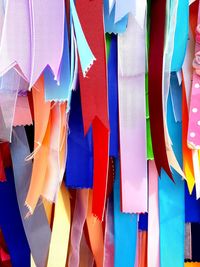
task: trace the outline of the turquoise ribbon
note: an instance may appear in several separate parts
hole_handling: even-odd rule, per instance
[[[161,175],[161,179],[159,179],[159,204],[160,226],[160,261],[161,267],[167,267],[184,266],[184,242],[185,220],[184,188],[184,182],[181,176],[174,171],[173,175],[175,182],[174,184],[162,169]],[[169,132],[171,139],[173,143],[173,148],[180,165],[182,165],[182,126],[180,122],[175,122],[172,106],[171,97],[168,97],[168,109],[167,120]],[[178,100],[181,101],[181,98]]]
[[[115,246],[114,253],[114,267],[123,267],[121,266],[129,267],[133,267],[135,262],[136,252],[137,230],[137,215],[122,213],[120,210],[120,170],[119,161],[118,159],[115,161],[116,165],[116,171],[114,187],[114,248]]]

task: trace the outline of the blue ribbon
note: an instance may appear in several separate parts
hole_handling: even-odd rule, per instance
[[[181,98],[182,90],[182,86],[180,85],[179,84],[176,71],[175,73],[174,71],[172,74],[171,72],[170,85],[170,93],[172,102],[172,106],[175,119],[176,122],[181,122],[182,120],[182,104],[180,100]]]
[[[11,168],[6,169],[6,175],[7,181],[3,183],[0,183],[0,226],[2,230],[4,237],[8,247],[9,253],[11,258],[11,262],[13,267],[22,267],[22,266],[26,267],[30,266],[30,251],[29,247],[24,230],[21,219],[17,202],[14,181],[13,173]]]
[[[78,91],[73,91],[72,95],[71,108],[69,120],[69,131],[67,149],[68,153],[67,157],[66,174],[66,186],[73,188],[92,188],[93,184],[93,153],[92,132],[91,128],[85,136],[84,135],[83,122],[81,106],[80,97],[80,90],[76,90]]]
[[[121,267],[123,266],[128,267],[133,267],[135,262],[136,252],[137,230],[137,215],[126,214],[121,212],[120,209],[120,170],[119,161],[117,158],[116,163],[116,173],[114,187],[114,245],[115,249],[114,254],[114,267]]]
[[[70,99],[71,91],[70,81],[71,83],[70,62],[69,43],[68,39],[68,35],[67,24],[65,20],[64,37],[64,47],[62,59],[60,69],[60,85],[58,85],[56,81],[55,81],[51,72],[49,68],[46,68],[44,72],[45,84],[45,99],[48,101],[54,101],[52,100],[59,101],[63,101],[67,100],[69,103]]]
[[[126,31],[128,20],[128,15],[127,15],[118,22],[116,23],[114,23],[115,17],[115,5],[112,9],[111,13],[109,15],[109,4],[108,0],[104,0],[104,18],[105,32],[109,33],[113,33],[117,34],[118,33],[122,33]]]
[[[110,156],[116,157],[117,158],[119,154],[119,136],[118,131],[119,133],[118,118],[118,84],[117,57],[117,37],[113,34],[111,36],[110,51],[108,61],[108,87],[109,107],[109,111],[110,131]]]
[[[184,194],[184,182],[181,176],[173,171],[174,184],[162,169],[161,175],[161,179],[159,179],[159,204],[160,226],[160,259],[161,267],[167,267],[184,266],[184,246],[185,224],[185,217]],[[181,165],[182,161],[182,126],[180,122],[176,123],[173,114],[171,98],[169,96],[168,101],[168,109],[167,120],[170,136],[172,140],[173,144],[173,148],[180,165]],[[178,100],[181,101],[181,98]]]

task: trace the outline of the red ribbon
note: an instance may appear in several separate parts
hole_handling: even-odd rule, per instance
[[[81,99],[84,127],[84,132],[86,133],[92,124],[94,147],[94,177],[93,198],[92,211],[99,219],[103,219],[105,204],[107,182],[109,155],[109,130],[108,107],[107,80],[106,58],[105,43],[103,16],[103,4],[102,0],[95,1],[87,0],[77,0],[76,3],[77,12],[87,41],[96,59],[93,64],[93,65],[87,73],[87,77],[84,78],[81,69],[79,61],[79,71],[81,95]]]
[[[149,61],[149,101],[150,121],[153,149],[156,166],[160,176],[161,168],[163,168],[170,178],[173,180],[171,171],[169,165],[166,151],[164,133],[163,115],[162,96],[162,72],[163,64],[164,42],[165,24],[165,20],[166,0],[151,0],[151,10],[150,33],[150,38]]]

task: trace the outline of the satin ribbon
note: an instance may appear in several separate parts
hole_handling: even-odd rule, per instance
[[[170,74],[174,76],[174,77],[170,82],[170,94],[172,102],[172,104],[175,120],[177,122],[181,122],[182,120],[182,104],[179,100],[182,94],[182,88],[181,83],[180,85],[178,81],[177,74],[175,73]]]
[[[117,158],[119,154],[119,129],[118,120],[119,122],[118,113],[118,87],[117,66],[117,38],[115,35],[111,35],[110,48],[110,52],[108,58],[108,90],[109,110],[110,131],[110,148],[109,155]]]
[[[93,184],[93,151],[92,132],[91,128],[85,136],[84,135],[83,122],[82,115],[80,97],[80,91],[78,90],[72,93],[71,111],[69,117],[69,127],[70,131],[68,136],[68,140],[67,149],[68,151],[66,167],[66,183],[67,187],[76,188],[91,188]],[[76,168],[78,164],[79,168]]]
[[[191,148],[190,150],[187,145],[187,140],[188,122],[188,108],[185,89],[185,83],[183,78],[182,87],[182,117],[183,115],[182,122],[182,140],[183,158],[183,169],[186,176],[187,185],[190,193],[192,192],[194,185],[195,182],[193,169],[192,154]]]
[[[153,160],[154,158],[152,144],[151,132],[150,127],[150,120],[149,107],[149,103],[148,90],[149,92],[148,85],[148,66],[146,66],[145,84],[146,98],[146,125],[147,151],[147,159],[149,160]],[[150,6],[151,2],[149,1],[148,0],[147,7],[147,23],[146,40],[146,54],[148,57],[149,53],[149,45],[150,27]]]
[[[32,48],[31,52],[31,69],[30,84],[30,88],[33,86],[40,76],[46,66],[50,67],[53,73],[55,80],[59,81],[59,77],[60,65],[63,51],[64,31],[64,15],[65,9],[63,0],[53,0],[49,1],[31,0],[29,3],[30,16],[31,36],[31,44]]]
[[[64,48],[62,56],[62,59],[59,72],[60,72],[59,79],[59,83],[56,83],[56,82],[53,78],[49,68],[44,71],[45,85],[45,100],[50,101],[68,101],[68,105],[70,105],[70,98],[71,92],[70,84],[71,80],[70,63],[70,56],[69,45],[68,34],[66,18],[65,17],[64,36]]]
[[[3,183],[0,183],[0,213],[4,215],[0,217],[0,226],[2,230],[9,252],[11,258],[11,262],[13,267],[30,266],[30,249],[26,237],[22,223],[16,196],[14,181],[13,173],[11,168],[9,168],[5,170],[6,174],[7,181]]]
[[[194,41],[194,37],[192,35],[191,29],[189,32],[189,38],[187,47],[185,57],[182,68],[184,80],[186,94],[186,98],[188,107],[189,107],[190,96],[192,81],[192,72],[193,74],[192,64],[194,52],[195,45]]]
[[[200,262],[200,256],[198,250],[199,252],[198,248],[198,245],[197,245],[199,241],[200,235],[200,224],[198,223],[192,223],[191,225],[192,241],[192,261],[195,262]]]
[[[88,190],[82,189],[84,190],[77,190],[76,193],[76,198],[74,211],[71,229],[70,242],[70,249],[68,261],[68,266],[71,267],[78,267],[80,264],[80,252],[81,238],[83,234],[83,229],[87,214],[88,202]]]
[[[43,186],[42,194],[48,201],[54,202],[57,197],[58,191],[64,175],[65,170],[66,158],[66,133],[68,129],[66,127],[66,103],[57,103],[51,107],[51,113],[50,117],[51,123],[50,121],[51,127],[50,132],[49,149],[47,161],[47,167],[45,176],[45,180]]]
[[[184,267],[200,267],[200,263],[198,262],[186,262],[184,265]]]
[[[147,246],[148,252],[148,266],[160,267],[160,257],[159,236],[159,213],[158,192],[158,175],[154,161],[149,161],[149,197],[148,218],[148,248]]]
[[[172,176],[168,161],[165,145],[164,128],[162,98],[162,76],[163,64],[164,42],[165,18],[166,1],[160,1],[156,0],[151,3],[151,12],[150,35],[149,63],[149,101],[150,121],[152,138],[152,142],[154,154],[155,161],[158,171],[159,175],[162,167],[164,169],[171,179],[173,179]],[[158,139],[159,141],[159,146],[158,143]],[[159,156],[162,155],[162,157]]]
[[[171,71],[179,71],[181,68],[183,64],[184,59],[188,40],[188,36],[189,26],[188,22],[189,16],[189,1],[187,0],[179,0],[178,3],[178,7],[176,23],[176,27],[174,43],[173,57],[172,58]]]
[[[45,102],[44,97],[44,79],[42,76],[38,81],[35,88],[32,89],[33,98],[34,106],[34,122],[35,120],[34,129],[34,151],[27,160],[28,160],[34,157],[33,167],[30,185],[26,199],[26,204],[28,208],[30,213],[32,214],[35,208],[43,189],[48,159],[48,154],[50,138],[50,122],[49,118],[50,114],[50,102]]]
[[[1,61],[0,70],[1,75],[3,74],[15,66],[18,71],[30,84],[30,88],[33,86],[47,65],[49,65],[54,75],[56,80],[58,80],[58,75],[63,49],[64,15],[64,0],[47,2],[45,0],[41,5],[40,1],[21,1],[19,4],[9,0],[6,5],[5,15],[5,20],[2,33],[2,41],[0,51],[0,57]]]
[[[124,16],[130,13],[132,15],[133,15],[138,24],[142,29],[144,26],[145,11],[146,1],[144,0],[138,1],[120,0],[111,0],[112,2],[115,2],[115,23],[116,23],[121,20]],[[110,12],[112,9],[114,3],[111,4],[113,5],[110,5]],[[109,1],[110,2],[110,0]]]
[[[120,166],[118,158],[115,162],[116,164],[116,173],[114,185],[114,249],[115,247],[114,256],[114,267],[119,267],[123,266],[130,267],[134,266],[136,255],[137,232],[137,215],[131,214],[126,214],[121,212],[120,209]]]
[[[0,92],[0,139],[6,141],[11,141],[12,129],[15,111],[16,104],[17,100],[17,97],[19,90],[24,90],[27,88],[20,88],[21,86],[21,79],[18,73],[13,69],[12,69],[2,76],[0,80],[1,81]]]
[[[89,238],[91,249],[91,250],[93,254],[96,267],[101,267],[103,266],[104,250],[104,243],[103,226],[102,222],[92,214],[92,213],[93,193],[91,189],[89,192],[88,201],[88,205],[87,216],[86,220]]]
[[[114,220],[113,216],[114,212],[113,200],[113,196],[111,196],[108,201],[107,205],[106,216],[105,237],[104,242],[104,257],[103,266],[106,267],[114,267]]]
[[[139,231],[138,234],[139,243],[138,250],[139,248],[138,255],[138,265],[136,266],[141,267],[146,267],[147,265],[147,231]]]
[[[94,265],[94,259],[89,247],[88,246],[85,236],[84,234],[82,237],[82,238],[80,246],[80,262],[79,267],[93,267]]]
[[[16,67],[23,77],[24,77],[29,81],[31,73],[31,26],[29,10],[29,2],[25,0],[19,2],[8,0],[5,6],[5,18],[3,26],[0,50],[0,76],[1,76],[14,67]]]
[[[77,45],[79,56],[82,71],[84,78],[96,59],[94,55],[89,46],[87,41],[89,40],[85,37],[76,9],[76,8],[74,4],[74,0],[70,0],[70,9],[73,21],[75,33],[76,35]]]
[[[127,31],[122,35],[118,36],[118,82],[119,104],[119,117],[120,139],[121,176],[122,211],[126,212],[134,213],[147,212],[147,171],[146,148],[146,117],[145,110],[146,106],[145,99],[145,30],[141,30],[134,18],[130,14]],[[139,200],[137,201],[133,201],[133,196]]]
[[[57,201],[55,205],[55,210],[53,224],[51,240],[49,251],[49,255],[47,263],[47,267],[58,266],[66,266],[67,257],[68,251],[68,246],[70,233],[71,215],[70,198],[69,193],[66,188],[63,182],[62,184],[59,191]]]
[[[191,233],[191,223],[186,223],[185,226],[185,259],[192,260],[192,246],[191,242],[192,238]]]
[[[109,147],[109,131],[108,108],[107,81],[106,56],[105,49],[105,43],[103,23],[103,19],[102,0],[95,2],[89,0],[85,1],[78,0],[76,3],[77,10],[82,27],[90,46],[94,53],[97,60],[94,63],[92,67],[87,74],[87,78],[85,78],[79,66],[79,73],[81,93],[81,99],[84,127],[84,133],[87,133],[90,126],[92,125],[94,150],[94,181],[93,212],[98,218],[102,220],[105,206],[106,186],[107,182]]]
[[[193,149],[199,149],[200,147],[200,137],[198,133],[198,107],[199,109],[198,100],[199,98],[198,87],[200,87],[200,81],[198,71],[199,60],[198,57],[198,52],[200,52],[200,45],[199,41],[198,36],[200,36],[200,32],[198,28],[198,24],[200,23],[200,6],[199,4],[198,11],[198,15],[196,33],[196,38],[195,53],[193,63],[193,68],[194,68],[192,81],[192,85],[190,102],[189,121],[187,142],[188,140],[188,146]],[[196,176],[195,179],[196,181]]]
[[[188,223],[193,222],[200,223],[200,200],[197,200],[196,197],[196,190],[194,189],[190,194],[186,185],[185,186],[185,222]]]
[[[148,229],[148,213],[141,213],[139,216],[138,229],[142,231],[147,231]]]
[[[11,146],[11,151],[13,166],[15,186],[17,195],[17,199],[21,216],[22,221],[27,238],[36,266],[46,266],[46,263],[50,241],[51,232],[46,216],[44,208],[42,204],[38,205],[34,213],[30,218],[26,219],[27,210],[24,204],[30,181],[31,174],[32,168],[32,161],[25,162],[25,158],[30,152],[24,127],[15,127],[13,131],[13,136]],[[40,240],[40,242],[37,241]]]
[[[127,25],[128,21],[128,15],[125,15],[120,21],[116,22],[115,21],[115,6],[114,9],[113,7],[111,12],[109,12],[109,0],[104,0],[104,18],[105,32],[110,33],[114,33],[116,34],[125,32],[126,30]]]
[[[172,183],[164,171],[162,171],[161,175],[161,179],[159,179],[159,205],[160,227],[160,263],[162,267],[179,266],[183,266],[184,262],[184,239],[185,217],[184,194],[184,183],[180,175],[176,173],[172,174],[176,183]],[[168,115],[167,120],[169,131],[170,136],[171,136],[176,156],[180,164],[182,161],[182,146],[180,137],[182,130],[181,123],[175,121],[172,108],[171,97],[168,100]]]
[[[15,114],[14,115],[13,126],[22,126],[29,125],[33,124],[33,122],[32,118],[29,104],[27,96],[20,96],[18,95],[16,102]]]

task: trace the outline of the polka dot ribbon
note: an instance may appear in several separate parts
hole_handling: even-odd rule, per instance
[[[190,103],[189,120],[188,131],[188,135],[187,139],[188,145],[191,149],[200,149],[200,6],[199,4],[198,20],[198,24],[196,30],[196,37],[195,56],[193,62],[193,69],[194,69],[193,73],[193,77],[191,95]]]

